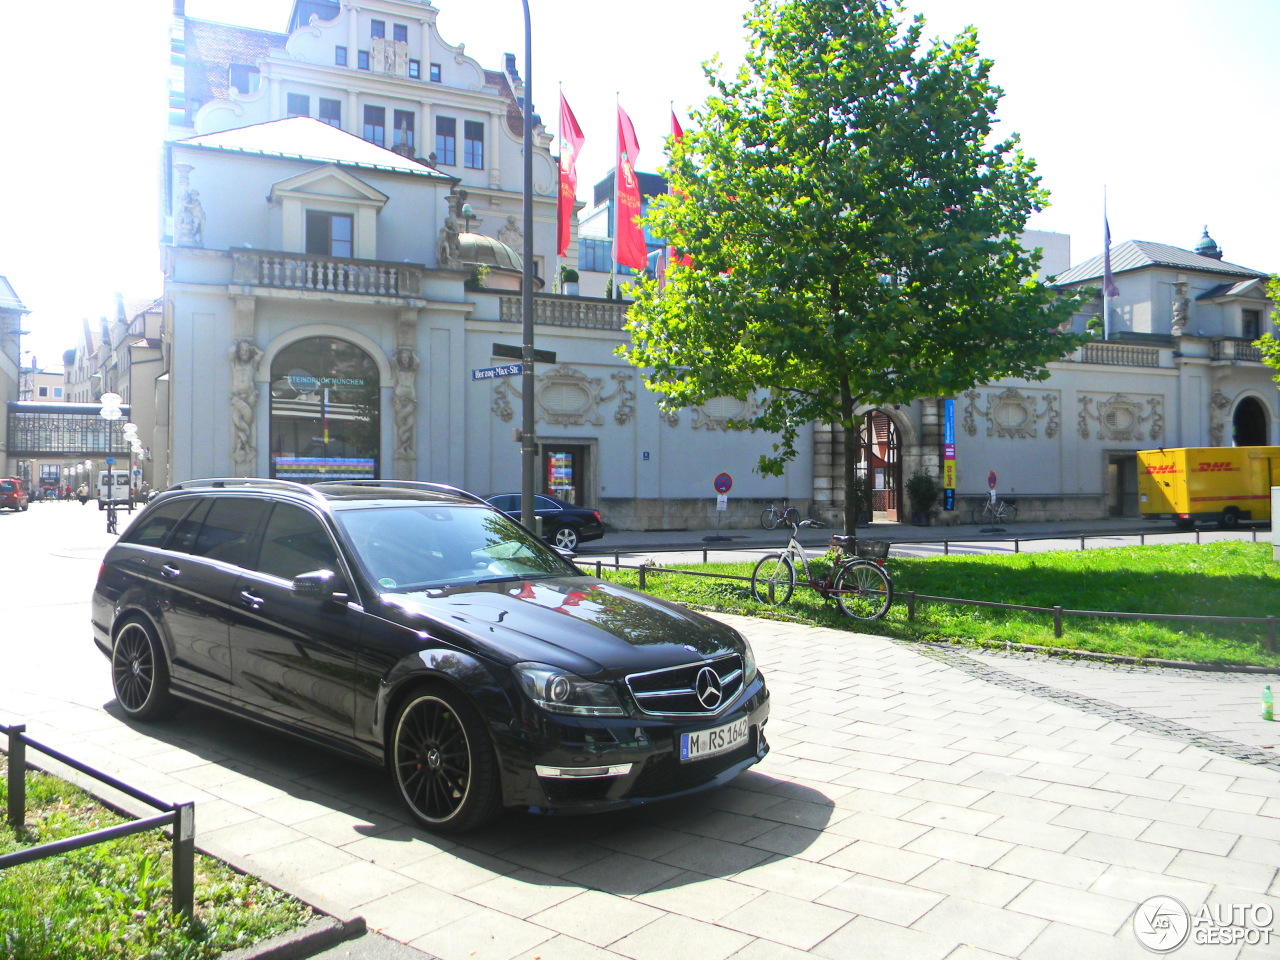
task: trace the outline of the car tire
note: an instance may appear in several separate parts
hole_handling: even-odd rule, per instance
[[[395,785],[413,818],[431,832],[456,835],[476,828],[497,814],[502,804],[496,757],[481,715],[461,693],[439,684],[415,689],[401,706],[392,729],[388,763]]]
[[[131,618],[124,621],[116,631],[112,647],[111,663],[113,690],[122,711],[131,719],[142,721],[160,719],[171,714],[177,705],[170,691],[170,677],[166,659],[155,631],[143,620]]]
[[[1236,529],[1239,525],[1241,519],[1239,510],[1235,507],[1228,507],[1223,511],[1219,522],[1219,526],[1224,529]]]
[[[574,551],[579,547],[580,539],[578,532],[573,527],[567,526],[560,526],[552,534],[550,540],[551,544],[555,547],[571,551]]]

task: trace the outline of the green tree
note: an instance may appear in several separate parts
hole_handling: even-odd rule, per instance
[[[1034,278],[1038,254],[1023,252],[1017,237],[1048,196],[1014,136],[998,141],[992,135],[993,115],[1002,92],[988,81],[991,62],[979,57],[975,30],[922,48],[923,17],[903,24],[901,0],[758,0],[748,17],[749,49],[743,68],[727,77],[713,60],[705,68],[713,90],[680,143],[671,143],[667,175],[674,193],[651,204],[647,225],[692,261],[669,269],[665,284],[644,282],[628,315],[631,346],[620,350],[671,408],[695,405],[714,397],[759,395],[758,413],[732,426],[776,432],[778,440],[760,460],[760,472],[778,475],[795,453],[797,434],[809,421],[829,421],[844,431],[846,505],[852,502],[860,408],[955,393],[1004,376],[1045,379],[1044,364],[1073,349],[1083,338],[1059,330],[1082,298],[1056,292]],[[846,508],[846,527],[852,533],[856,517]]]
[[[1262,350],[1262,359],[1265,364],[1277,371],[1273,378],[1276,383],[1280,385],[1280,341],[1271,332],[1266,332],[1254,343]],[[1272,275],[1268,283],[1267,292],[1276,308],[1273,314],[1276,322],[1280,323],[1280,275]]]

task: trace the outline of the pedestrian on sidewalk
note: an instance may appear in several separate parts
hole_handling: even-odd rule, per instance
[[[88,501],[88,491],[87,484],[81,483],[77,490],[77,497],[82,506]]]

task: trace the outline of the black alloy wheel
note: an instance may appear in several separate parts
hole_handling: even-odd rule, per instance
[[[577,530],[570,526],[565,525],[557,528],[552,534],[551,541],[552,545],[558,548],[574,551],[578,548],[580,540]]]
[[[111,658],[113,688],[118,702],[127,716],[137,720],[158,719],[172,712],[174,704],[169,688],[169,670],[157,638],[149,626],[138,620],[129,619],[117,630]]]
[[[412,694],[401,710],[394,727],[391,754],[392,772],[398,789],[413,816],[428,829],[442,833],[460,833],[475,828],[494,816],[499,809],[500,793],[493,750],[478,712],[458,693],[436,688],[425,688]]]

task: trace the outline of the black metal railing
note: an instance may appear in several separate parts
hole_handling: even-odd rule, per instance
[[[94,769],[26,736],[24,723],[6,727],[0,724],[0,732],[8,736],[7,819],[13,830],[18,831],[24,826],[26,799],[25,777],[27,770],[26,751],[29,747],[124,794],[165,812],[97,830],[78,836],[41,844],[0,856],[0,870],[158,828],[172,827],[172,896],[174,912],[190,917],[194,908],[194,803],[167,804],[100,771]]]

